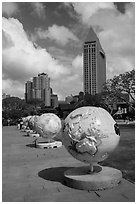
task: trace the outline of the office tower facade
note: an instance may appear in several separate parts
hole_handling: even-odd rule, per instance
[[[31,81],[27,81],[25,84],[25,99],[27,103],[29,101],[32,100],[32,82]]]
[[[2,100],[7,98],[12,97],[8,94],[4,93],[2,95]]]
[[[88,93],[93,95],[101,92],[103,87],[103,83],[104,85],[106,81],[106,59],[105,54],[102,48],[98,38],[92,28],[90,28],[89,32],[86,39],[84,43],[83,50],[84,48],[83,55],[83,82],[84,94]]]
[[[58,96],[55,94],[51,94],[51,106],[54,108],[58,107]]]
[[[32,83],[31,81],[26,82],[25,87],[25,97],[27,103],[29,100],[38,99],[44,102],[45,106],[51,106],[51,100],[50,79],[47,74],[43,73],[39,74],[37,75],[39,76],[33,77]]]

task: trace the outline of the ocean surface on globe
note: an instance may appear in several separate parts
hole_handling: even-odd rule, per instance
[[[41,136],[48,139],[54,140],[54,138],[61,130],[61,122],[60,118],[56,115],[52,113],[46,113],[44,114],[43,114],[37,118],[36,125],[36,130],[38,134],[39,132],[40,136]]]
[[[66,117],[64,125],[63,130],[62,140],[63,144],[71,155],[75,158],[83,162],[91,164],[97,163],[102,161],[108,157],[114,150],[117,146],[119,142],[120,138],[120,133],[119,128],[117,124],[110,114],[104,109],[99,107],[90,107],[86,106],[88,107],[82,107],[77,109],[72,112]]]

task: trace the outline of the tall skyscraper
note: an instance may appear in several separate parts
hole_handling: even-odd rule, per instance
[[[89,32],[86,39],[84,43],[83,64],[83,77],[84,93],[88,93],[93,95],[102,91],[103,84],[106,82],[106,57],[104,52],[102,48],[98,38],[92,28],[90,28]]]
[[[47,74],[43,73],[39,74],[37,75],[39,76],[33,77],[32,83],[31,81],[27,81],[25,84],[25,98],[27,103],[30,100],[34,99],[38,99],[42,100],[45,104],[45,106],[50,106],[51,104],[51,92],[50,83],[50,79]]]
[[[25,99],[27,102],[31,100],[32,100],[32,82],[31,81],[27,81],[25,84]]]
[[[3,93],[2,94],[2,100],[7,98],[11,97],[9,94]]]

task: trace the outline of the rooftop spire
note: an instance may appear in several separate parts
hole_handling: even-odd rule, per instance
[[[93,29],[92,28],[91,26],[88,33],[88,34],[86,38],[85,42],[92,42],[96,41],[97,45],[99,51],[105,55],[104,51],[97,36]]]
[[[92,28],[90,26],[90,29],[86,38],[85,42],[90,42],[97,41],[98,40],[97,36]]]

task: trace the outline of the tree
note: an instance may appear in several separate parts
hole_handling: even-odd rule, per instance
[[[88,93],[84,95],[84,97],[75,104],[75,108],[81,107],[84,106],[94,106],[101,107],[105,109],[112,114],[113,114],[114,110],[114,104],[116,104],[120,101],[123,102],[127,102],[125,103],[134,110],[132,111],[133,113],[134,111],[135,104],[134,106],[135,100],[134,96],[135,92],[135,71],[133,70],[129,72],[126,72],[117,76],[116,76],[112,79],[107,80],[107,81],[103,88],[103,92],[98,94],[93,95],[89,94]],[[132,101],[133,102],[129,101],[129,98],[130,97],[132,100]],[[128,97],[125,97],[125,93],[126,95],[130,96]]]
[[[8,97],[10,98],[3,99],[2,102],[2,117],[6,119],[10,118],[14,120],[16,120],[22,117],[24,117],[30,115],[36,115],[37,113],[37,111],[34,105],[28,104],[23,100],[17,97]]]
[[[34,106],[35,106],[36,109],[39,105],[39,108],[43,103],[44,102],[40,99],[33,99],[29,101],[28,100],[28,104],[30,104]]]
[[[2,102],[2,108],[3,110],[8,109],[6,110],[18,109],[18,110],[22,108],[22,107],[25,103],[25,101],[17,97],[8,97],[10,98],[3,99]]]
[[[103,88],[104,89],[103,93],[103,97],[106,104],[108,104],[112,109],[113,104],[118,102],[120,100],[127,103],[130,107],[134,109],[135,97],[134,99],[135,91],[135,70],[133,69],[132,71],[126,72],[117,76],[113,76],[115,77],[112,79],[107,80],[107,81]],[[126,98],[124,94],[127,94],[129,96],[128,98]],[[129,97],[131,98],[133,102],[129,101]]]
[[[9,111],[9,118],[14,119],[12,120],[16,120],[19,119],[22,115],[22,111],[18,109],[13,109]]]
[[[98,94],[92,95],[88,93],[86,93],[83,98],[84,99],[82,99],[76,103],[75,108],[81,107],[84,106],[92,106],[101,107],[105,109],[110,112],[110,110],[107,105],[103,99],[101,92],[100,94]]]

